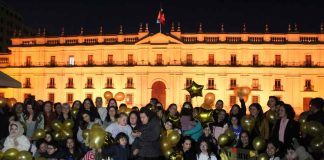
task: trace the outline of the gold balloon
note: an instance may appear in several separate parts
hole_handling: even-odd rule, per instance
[[[189,92],[191,99],[198,96],[202,96],[202,91],[204,86],[202,85],[197,84],[195,81],[192,81],[191,87],[190,85],[188,88],[185,89]]]
[[[108,91],[107,90],[104,94],[104,98],[108,101],[112,98],[113,98],[113,96],[112,92]]]
[[[100,127],[101,128],[94,127],[96,128],[91,128],[89,136],[89,142],[90,148],[95,149],[100,149],[104,143],[106,135],[106,132]]]
[[[167,120],[171,121],[171,122],[173,126],[173,128],[179,128],[181,124],[180,120],[180,116],[176,116],[168,115],[167,118]]]
[[[46,134],[46,133],[44,129],[36,129],[32,135],[32,139],[35,140],[37,140],[45,138]]]
[[[210,110],[202,109],[198,114],[196,118],[201,122],[204,123],[213,122],[213,110]]]
[[[53,135],[53,138],[58,141],[63,140],[64,139],[63,134],[62,132],[56,131],[55,131]]]
[[[231,140],[230,139],[227,135],[223,134],[221,134],[218,138],[218,144],[221,146],[225,146],[223,145],[229,144],[227,143]]]
[[[32,156],[30,152],[26,151],[20,151],[18,155],[18,160],[32,160]]]
[[[312,139],[310,144],[311,148],[315,151],[321,151],[324,147],[324,136],[322,135],[318,135],[320,136],[315,137]]]
[[[266,153],[262,153],[257,156],[257,160],[268,160],[269,159],[267,154]]]
[[[3,158],[3,154],[4,154],[1,150],[0,152],[0,160]]]
[[[171,148],[166,149],[168,150],[163,151],[163,154],[166,159],[168,159],[171,154],[172,154],[174,150]]]
[[[7,103],[7,104],[9,107],[13,107],[17,102],[18,101],[14,98],[10,98]]]
[[[174,130],[172,131],[167,135],[167,139],[170,143],[172,147],[177,145],[177,144],[179,141],[181,136],[180,135],[177,131]]]
[[[131,108],[130,108],[126,108],[125,112],[128,116],[129,114],[132,110]]]
[[[204,104],[210,107],[210,108],[206,108],[204,109],[209,109],[212,107],[210,106],[213,106],[215,99],[215,95],[214,94],[209,92],[210,93],[208,93],[205,95]]]
[[[103,128],[99,125],[101,124],[95,123],[94,123],[91,128],[92,129],[97,128],[101,129]]]
[[[56,131],[58,131],[62,130],[63,126],[63,124],[58,120],[53,120],[51,124],[52,129]]]
[[[174,152],[169,156],[169,160],[183,160],[183,157],[181,153],[179,152]]]
[[[112,139],[112,135],[108,132],[106,132],[105,141],[104,140],[104,145],[109,147],[110,146],[115,143],[113,137]]]
[[[234,94],[238,96],[242,96],[243,97],[245,102],[248,100],[248,97],[251,91],[250,87],[244,86],[246,87],[236,87],[234,91]]]
[[[308,134],[309,132],[308,133],[309,129],[309,122],[304,122],[306,123],[301,123],[301,125],[300,130],[302,134]]]
[[[117,94],[113,97],[117,100],[115,101],[123,101],[125,97],[125,94],[123,92],[120,92],[116,93]]]
[[[250,133],[251,133],[252,129],[253,130],[255,123],[255,119],[253,117],[243,116],[241,119],[241,124],[242,128]]]
[[[72,119],[68,119],[64,121],[63,126],[65,129],[72,129],[74,126],[74,121]]]
[[[7,99],[5,98],[0,98],[0,108],[1,108],[5,107],[7,103]]]
[[[125,113],[127,108],[123,107],[122,107],[121,108],[120,107],[118,111],[120,112],[118,113]]]
[[[75,118],[77,117],[79,110],[78,108],[72,108],[71,113],[72,117]]]
[[[324,132],[322,124],[316,121],[311,121],[308,123],[308,127],[307,127],[309,135],[314,136],[314,137],[319,135]]]
[[[90,133],[90,129],[86,129],[82,131],[82,136],[84,140],[88,138]]]
[[[39,157],[35,158],[35,160],[48,160],[46,158],[42,157]]]
[[[271,124],[275,124],[276,120],[277,122],[278,117],[276,112],[271,110],[266,113],[266,118]]]
[[[307,121],[306,122],[308,115],[309,114],[305,112],[300,115],[298,120],[300,124],[306,123]]]
[[[233,140],[235,137],[236,136],[234,132],[229,128],[227,128],[224,133],[226,135],[231,139],[229,140]]]
[[[62,138],[65,139],[72,137],[73,137],[73,131],[70,129],[64,129],[60,131],[62,132]]]
[[[266,141],[262,138],[261,137],[258,137],[254,138],[254,139],[252,143],[253,146],[255,150],[259,151],[263,149],[264,149],[265,145],[266,145]]]
[[[18,150],[14,148],[11,148],[9,149],[4,152],[3,159],[8,160],[16,160],[18,157],[19,151]]]
[[[171,145],[168,139],[166,138],[162,138],[162,140],[160,142],[160,146],[162,151],[164,151],[172,147],[171,146]]]

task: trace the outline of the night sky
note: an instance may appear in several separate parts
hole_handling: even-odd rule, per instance
[[[297,23],[299,31],[304,32],[319,32],[320,28],[320,23],[324,21],[324,0],[197,0],[193,1],[175,0],[2,0],[22,15],[25,23],[36,30],[45,27],[48,33],[52,35],[58,35],[64,26],[66,34],[78,34],[82,25],[84,28],[84,34],[97,34],[101,25],[103,26],[105,34],[112,33],[118,33],[120,24],[122,24],[125,33],[134,33],[138,31],[139,23],[149,22],[151,32],[158,32],[158,24],[156,24],[156,17],[161,3],[164,10],[167,23],[163,30],[168,31],[172,21],[177,22],[180,20],[183,32],[197,32],[199,23],[202,23],[205,32],[219,32],[221,22],[225,27],[225,32],[242,32],[242,23],[246,23],[247,28],[247,32],[264,32],[264,24],[268,23],[270,27],[270,32],[287,32],[288,23],[292,24]]]

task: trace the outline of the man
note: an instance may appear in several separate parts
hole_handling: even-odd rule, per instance
[[[103,105],[103,101],[101,97],[96,97],[96,102],[95,100],[96,107],[100,116],[101,120],[104,121],[105,121],[107,114],[107,109],[102,106]]]

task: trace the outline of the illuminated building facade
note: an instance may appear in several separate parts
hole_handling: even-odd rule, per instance
[[[197,33],[182,33],[179,23],[176,28],[172,25],[170,33],[149,33],[148,25],[140,28],[137,34],[123,34],[122,28],[119,34],[111,35],[104,35],[101,28],[99,35],[83,35],[83,29],[78,36],[67,36],[62,32],[61,36],[55,37],[37,36],[39,37],[12,38],[11,54],[1,56],[1,71],[20,81],[24,85],[19,89],[0,89],[1,95],[7,97],[15,97],[20,101],[29,94],[35,95],[37,99],[50,100],[56,102],[71,102],[89,97],[94,98],[98,96],[103,96],[104,91],[111,91],[114,95],[118,92],[124,92],[126,97],[123,102],[131,106],[144,106],[151,97],[156,97],[164,104],[176,103],[180,106],[184,102],[190,98],[185,88],[193,81],[204,86],[203,94],[214,93],[217,99],[223,99],[227,110],[233,104],[238,102],[238,98],[234,94],[234,88],[240,86],[249,86],[251,90],[247,104],[258,101],[267,110],[266,104],[269,96],[274,95],[279,97],[284,101],[291,104],[298,113],[308,109],[308,104],[310,97],[324,96],[324,37],[323,26],[320,33],[299,33],[296,27],[293,31],[290,27],[288,33],[269,33],[267,28],[265,33],[248,33],[244,31],[240,33],[225,33],[223,27],[220,33],[204,33],[201,24]],[[192,102],[195,106],[203,103],[203,98],[192,98]]]

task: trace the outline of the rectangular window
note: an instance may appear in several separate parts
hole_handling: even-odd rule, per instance
[[[232,79],[234,78],[230,79],[230,89],[232,90],[236,88],[236,79]]]
[[[50,62],[50,66],[55,66],[56,65],[55,56],[51,56]]]
[[[187,65],[192,65],[193,64],[192,59],[192,54],[187,54],[186,57],[186,61]]]
[[[48,96],[48,100],[54,103],[55,99],[55,94],[53,93],[49,93]]]
[[[306,79],[308,80],[305,80],[305,84],[304,89],[306,91],[313,91],[313,86],[310,79]]]
[[[106,88],[113,88],[113,82],[111,77],[108,77],[106,83]]]
[[[189,94],[185,95],[185,102],[191,102],[191,98]]]
[[[85,97],[86,98],[92,99],[93,97],[92,93],[87,93]]]
[[[67,96],[67,103],[68,103],[72,104],[74,100],[73,99],[73,94],[72,93],[68,93]]]
[[[73,78],[68,78],[68,79],[67,87],[65,88],[74,88]]]
[[[55,78],[50,78],[49,85],[48,83],[48,88],[55,88]]]
[[[237,64],[237,59],[236,54],[232,54],[231,57],[231,64],[232,66],[236,66]]]
[[[113,55],[108,55],[108,60],[107,64],[109,65],[113,65]]]
[[[30,93],[24,93],[24,100],[32,96],[31,95]]]
[[[133,82],[133,78],[129,77],[128,76],[127,81],[126,88],[134,88]]]
[[[214,65],[215,61],[214,60],[214,54],[209,54],[208,57],[208,64],[210,65]]]
[[[236,96],[232,96],[234,95],[230,96],[230,106],[234,106],[232,105],[236,104]]]
[[[133,56],[133,54],[128,54],[128,65],[134,65]]]
[[[215,89],[216,88],[214,82],[214,78],[208,78],[208,89]]]
[[[24,88],[31,88],[31,83],[30,78],[26,78],[25,81]]]
[[[133,94],[131,94],[127,93],[125,99],[127,105],[132,105],[133,103]]]
[[[253,60],[252,65],[254,66],[258,66],[259,64],[259,56],[257,55],[253,55]]]
[[[26,59],[26,66],[31,66],[32,65],[31,56],[27,56]]]
[[[275,83],[274,90],[277,91],[282,91],[283,89],[282,85],[281,84],[281,80],[279,79],[275,79]]]
[[[87,78],[86,88],[93,88],[93,85],[92,78]]]
[[[157,60],[156,64],[159,65],[163,65],[163,63],[162,54],[157,54]]]
[[[72,65],[71,66],[75,65],[75,63],[74,56],[69,56],[69,60],[68,65]]]
[[[259,103],[259,96],[252,96],[252,103]]]
[[[186,78],[185,88],[187,88],[191,86],[192,82],[192,78]]]
[[[88,55],[88,58],[87,65],[93,65],[94,64],[93,55]]]
[[[303,111],[309,111],[310,103],[310,102],[312,98],[310,97],[304,97],[303,100]]]
[[[282,66],[281,55],[275,55],[275,66],[281,66],[281,64]]]
[[[252,79],[252,90],[260,90],[259,83],[259,79]]]
[[[305,66],[307,67],[311,67],[312,65],[312,59],[311,55],[306,55],[305,58]]]

